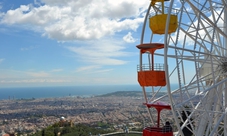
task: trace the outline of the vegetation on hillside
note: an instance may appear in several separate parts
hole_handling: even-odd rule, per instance
[[[62,123],[63,122],[58,122],[42,130],[36,133],[28,136],[98,136],[102,134],[105,134],[114,132],[116,131],[108,129],[108,128],[112,127],[108,125],[108,124],[100,122],[97,127],[91,126],[90,126],[87,124],[78,124],[74,125],[70,122],[66,122]],[[123,133],[121,134],[115,134],[118,136],[141,136],[141,134],[130,134]],[[138,131],[142,132],[142,129],[135,129],[132,131]]]
[[[84,124],[70,125],[70,123],[65,123],[62,127],[60,123],[59,121],[59,123],[55,123],[55,124],[48,127],[30,136],[33,136],[65,136],[82,136],[97,135],[106,133],[110,133],[112,131],[101,129],[102,128],[97,128],[91,127],[87,125]]]

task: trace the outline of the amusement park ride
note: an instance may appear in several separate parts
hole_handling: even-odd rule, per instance
[[[140,62],[137,68],[138,72],[138,82],[142,88],[145,101],[144,104],[147,108],[151,121],[153,124],[144,128],[143,132],[143,136],[173,136],[173,132],[163,132],[162,127],[165,121],[161,115],[161,110],[171,110],[172,116],[172,126],[174,126],[174,135],[185,136],[227,136],[227,13],[227,0],[151,0],[144,21],[140,43],[137,47],[140,51]],[[153,120],[152,110],[157,112],[157,121]],[[164,64],[158,64],[154,61],[162,61]],[[149,32],[145,30],[150,29]],[[149,57],[144,57],[146,55]]]

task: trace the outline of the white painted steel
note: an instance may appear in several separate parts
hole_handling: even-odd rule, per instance
[[[176,135],[183,135],[182,129],[189,128],[193,135],[198,136],[220,136],[227,135],[227,64],[227,44],[226,40],[227,36],[227,15],[225,14],[227,11],[227,0],[172,0],[165,3],[165,13],[169,14],[174,14],[178,16],[178,28],[175,33],[169,34],[162,34],[164,35],[153,34],[149,28],[149,16],[162,13],[162,9],[161,4],[157,3],[153,6],[150,5],[147,11],[147,15],[144,21],[144,25],[141,38],[141,44],[146,43],[164,43],[165,45],[164,49],[157,51],[155,61],[159,63],[163,63],[165,67],[167,85],[161,88],[157,87],[144,87],[145,92],[150,94],[145,97],[147,102],[162,101],[170,102],[172,108],[173,124],[176,128]],[[182,111],[189,111],[190,114],[186,114],[187,119],[183,121]],[[150,59],[144,60],[142,59],[142,55],[140,53],[140,66]],[[166,29],[168,29],[169,20],[167,17],[167,22]],[[164,92],[161,97],[158,92]],[[166,119],[162,119],[163,123]]]

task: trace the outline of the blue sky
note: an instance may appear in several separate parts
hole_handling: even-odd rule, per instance
[[[93,1],[83,0],[33,0],[35,1],[27,0],[18,1],[12,0],[1,0],[0,5],[0,87],[20,87],[45,86],[103,85],[124,84],[137,84],[137,66],[139,58],[139,51],[136,47],[139,42],[142,24],[144,19],[145,11],[149,4],[148,0],[133,1],[129,0],[123,0],[119,1],[113,0],[97,0]]]

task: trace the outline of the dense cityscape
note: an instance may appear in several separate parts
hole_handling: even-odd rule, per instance
[[[0,130],[2,134],[15,134],[19,132],[24,135],[31,134],[41,130],[46,127],[60,121],[62,118],[75,124],[82,123],[91,126],[98,127],[98,123],[105,123],[111,125],[113,130],[117,131],[121,130],[123,126],[127,126],[130,128],[141,128],[146,125],[150,122],[147,111],[146,106],[143,105],[144,100],[143,100],[141,92],[131,92],[130,96],[126,92],[119,93],[93,97],[86,97],[72,96],[57,98],[43,98],[37,99],[33,98],[29,99],[16,99],[18,100],[11,99],[5,100],[1,100],[0,107]]]

